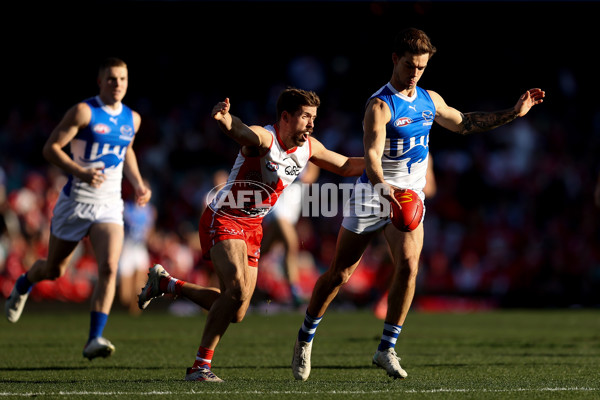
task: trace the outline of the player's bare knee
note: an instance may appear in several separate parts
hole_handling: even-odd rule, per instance
[[[108,264],[102,264],[104,265],[99,265],[98,270],[98,278],[101,279],[105,280],[116,279],[117,273],[118,268],[115,267]]]
[[[331,271],[329,275],[329,282],[331,286],[338,287],[343,285],[348,282],[352,274],[352,272],[348,269],[344,269],[342,270]]]
[[[399,271],[400,275],[404,277],[408,280],[415,279],[418,273],[418,261],[417,263],[408,261],[401,263],[401,265]]]

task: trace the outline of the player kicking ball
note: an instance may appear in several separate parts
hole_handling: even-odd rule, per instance
[[[395,267],[389,290],[387,311],[380,342],[372,360],[373,364],[384,369],[390,377],[404,379],[408,374],[400,365],[395,346],[413,299],[420,255],[423,244],[423,223],[419,224],[414,230],[406,232],[397,229],[391,222],[390,216],[379,213],[359,213],[355,210],[379,210],[383,202],[401,207],[395,198],[396,191],[410,188],[424,200],[424,190],[429,157],[428,148],[430,128],[435,121],[445,128],[463,135],[491,130],[526,115],[533,106],[542,103],[545,93],[539,89],[528,90],[518,100],[515,106],[504,111],[462,113],[446,104],[442,97],[434,91],[422,89],[417,84],[436,49],[424,31],[411,28],[398,33],[392,51],[393,71],[390,81],[372,95],[367,104],[363,122],[366,171],[357,181],[340,229],[334,258],[330,267],[316,282],[303,323],[300,328],[294,348],[292,367],[294,378],[305,381],[310,376],[312,343],[318,326],[331,302],[336,296],[341,286],[347,282],[358,265],[364,252],[373,236],[382,230],[390,248]]]
[[[310,161],[319,167],[343,176],[359,176],[364,168],[364,158],[349,158],[328,150],[312,136],[320,100],[314,92],[291,88],[283,91],[277,101],[277,123],[266,126],[247,126],[238,118],[230,114],[230,99],[218,103],[212,110],[212,115],[224,133],[238,143],[241,147],[226,184],[219,191],[201,216],[199,227],[201,247],[205,258],[211,260],[220,282],[220,288],[203,287],[171,277],[162,266],[156,265],[150,269],[148,281],[139,296],[139,307],[144,310],[153,299],[167,293],[184,296],[209,311],[194,364],[186,372],[185,380],[217,382],[223,381],[212,372],[212,360],[216,347],[231,323],[242,322],[256,286],[262,236],[262,219],[275,204],[282,191],[294,181]]]

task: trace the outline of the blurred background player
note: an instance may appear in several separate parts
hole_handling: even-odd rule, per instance
[[[89,336],[83,350],[83,356],[89,359],[110,356],[115,350],[114,344],[102,336],[115,295],[118,265],[123,243],[123,201],[121,192],[122,178],[124,174],[132,185],[138,205],[144,205],[151,199],[151,191],[143,182],[132,145],[141,122],[140,115],[122,103],[128,87],[128,69],[125,62],[116,58],[108,58],[100,66],[98,76],[99,94],[71,107],[45,143],[43,153],[45,158],[69,174],[69,178],[56,203],[52,220],[47,259],[38,259],[29,270],[17,280],[5,305],[7,320],[14,323],[19,320],[33,284],[48,279],[53,280],[63,276],[75,249],[82,239],[88,235],[96,257],[98,268],[98,280],[92,295]],[[70,155],[63,149],[69,144]]]
[[[282,243],[284,252],[282,264],[284,273],[288,283],[293,306],[298,307],[304,302],[299,283],[298,259],[300,248],[300,242],[296,226],[302,211],[302,200],[304,184],[310,184],[316,182],[321,169],[312,163],[308,163],[306,167],[295,181],[283,191],[274,208],[264,219],[264,234],[261,249],[261,256],[264,257],[272,248],[278,242]]]
[[[138,306],[137,295],[140,289],[145,283],[148,267],[151,263],[150,255],[147,242],[150,234],[153,231],[156,219],[156,208],[150,203],[143,205],[136,203],[135,200],[129,199],[124,204],[124,211],[123,215],[124,223],[124,238],[123,247],[119,263],[118,276],[118,295],[120,303],[127,308],[128,312],[133,315],[139,315],[141,311]],[[150,187],[149,182],[144,180],[146,187]]]
[[[277,102],[277,123],[266,126],[247,126],[238,118],[230,114],[230,103],[228,98],[214,106],[211,114],[223,132],[241,146],[227,183],[205,210],[200,219],[200,238],[204,257],[211,260],[220,281],[220,289],[200,286],[171,277],[160,264],[150,269],[148,281],[139,296],[139,307],[145,309],[152,299],[167,293],[186,297],[209,311],[202,337],[193,366],[187,369],[185,380],[216,382],[223,381],[212,372],[212,359],[217,346],[231,323],[241,322],[245,316],[256,286],[262,236],[262,222],[264,217],[275,204],[282,191],[296,179],[310,160],[321,168],[343,176],[358,176],[364,169],[364,158],[349,158],[329,150],[312,136],[320,99],[314,92],[290,88],[281,92]]]
[[[463,113],[447,105],[442,97],[434,91],[422,89],[417,84],[436,49],[425,32],[410,27],[396,35],[392,51],[393,70],[390,80],[368,99],[363,122],[366,171],[356,182],[352,196],[346,206],[344,218],[339,232],[335,255],[331,266],[316,282],[303,323],[300,328],[294,348],[292,367],[294,378],[305,381],[310,375],[312,341],[319,323],[343,284],[347,282],[358,265],[373,236],[382,230],[391,252],[395,270],[389,286],[388,304],[380,343],[372,359],[373,364],[384,369],[392,378],[405,378],[407,374],[400,364],[394,348],[413,300],[424,234],[422,222],[413,232],[403,232],[395,228],[387,215],[381,213],[382,197],[388,202],[394,202],[401,208],[394,196],[394,190],[413,189],[423,200],[429,153],[429,132],[434,121],[450,131],[465,135],[497,128],[527,114],[532,107],[542,102],[545,94],[541,89],[530,89],[520,96],[514,107],[502,111]]]

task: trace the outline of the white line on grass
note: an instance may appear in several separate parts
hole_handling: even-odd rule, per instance
[[[398,392],[411,393],[499,393],[522,392],[587,392],[600,391],[600,388],[572,387],[565,387],[563,388],[525,388],[503,389],[443,389],[445,388],[417,390],[413,389]],[[60,391],[58,392],[30,392],[22,393],[0,392],[0,396],[5,397],[65,396],[100,396],[133,395],[153,396],[160,395],[164,396],[188,394],[188,392],[154,391],[142,392],[126,392],[74,391],[68,392]],[[267,394],[285,394],[304,395],[327,394],[356,395],[386,393],[392,392],[379,390],[371,391],[316,391],[312,390],[310,391],[229,391],[210,392],[211,396],[222,394],[228,395],[233,394],[256,394],[260,395]],[[203,393],[205,392],[191,390],[189,394]]]

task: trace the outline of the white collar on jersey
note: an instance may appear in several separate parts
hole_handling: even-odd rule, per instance
[[[414,92],[413,96],[410,96],[410,97],[399,92],[395,89],[391,83],[392,82],[388,82],[387,85],[388,88],[397,96],[404,100],[409,102],[413,102],[417,97],[417,91]]]
[[[101,107],[104,111],[110,115],[115,116],[121,114],[123,105],[120,102],[117,109],[114,109],[109,107],[104,104],[99,95],[98,94],[95,98],[101,106]]]

